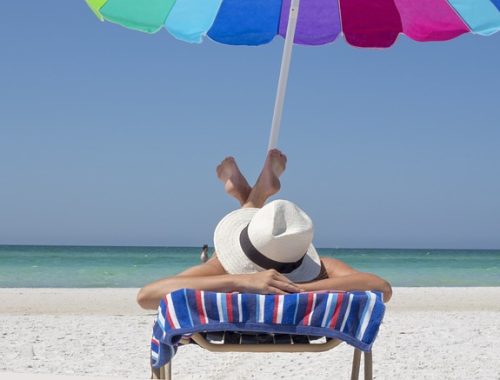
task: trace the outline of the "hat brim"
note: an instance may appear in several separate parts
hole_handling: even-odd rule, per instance
[[[242,231],[250,222],[253,217],[259,209],[257,208],[243,208],[234,211],[228,214],[220,221],[215,230],[214,235],[214,245],[217,256],[221,264],[229,274],[242,274],[259,272],[266,270],[251,261],[246,255],[240,245],[240,235]],[[311,244],[300,266],[290,273],[283,273],[287,278],[294,282],[306,282],[311,281],[317,278],[321,271],[321,263],[320,258],[314,246]]]

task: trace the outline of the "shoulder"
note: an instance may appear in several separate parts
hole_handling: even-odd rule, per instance
[[[328,277],[337,277],[349,275],[359,272],[347,264],[342,261],[341,260],[329,257],[321,257],[321,260],[328,274]]]

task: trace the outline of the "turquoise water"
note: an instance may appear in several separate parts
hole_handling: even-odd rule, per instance
[[[199,263],[199,248],[173,247],[92,247],[62,246],[0,246],[0,287],[139,287],[153,280],[174,274],[188,267]],[[395,286],[500,286],[500,250],[425,250],[349,249],[319,249],[320,255],[338,258],[358,269],[375,273],[387,279]]]

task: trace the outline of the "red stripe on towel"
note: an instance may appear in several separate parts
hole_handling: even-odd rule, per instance
[[[341,306],[343,301],[344,295],[343,293],[338,293],[338,297],[333,316],[330,324],[330,328],[334,328],[338,319]]]
[[[303,320],[303,324],[306,325],[308,325],[311,317],[312,306],[313,300],[313,294],[311,291],[308,295],[307,305],[305,315]]]
[[[204,315],[202,302],[201,297],[201,291],[196,291],[196,302],[198,314],[200,321],[202,324],[206,324],[207,323]]]
[[[272,318],[273,323],[277,323],[278,310],[279,304],[279,297],[278,295],[274,295],[274,301],[273,316],[273,320]]]
[[[227,293],[226,296],[226,303],[228,319],[228,322],[233,322],[233,317],[232,298],[232,293]]]

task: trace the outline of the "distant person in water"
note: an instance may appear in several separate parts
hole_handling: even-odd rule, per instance
[[[200,260],[202,263],[206,263],[209,259],[208,252],[208,245],[206,244],[204,245],[203,246],[200,255]]]
[[[312,243],[313,233],[312,221],[303,210],[291,202],[284,200],[278,200],[265,204],[268,198],[280,191],[280,178],[286,167],[287,157],[276,149],[272,149],[268,154],[261,172],[254,186],[250,186],[232,157],[225,158],[216,169],[217,175],[224,185],[225,191],[240,202],[241,208],[230,213],[221,220],[216,228],[214,235],[215,252],[207,262],[190,268],[174,276],[158,280],[143,287],[138,293],[137,300],[140,306],[147,309],[156,309],[164,295],[178,289],[185,288],[224,292],[244,292],[262,294],[285,294],[309,291],[334,291],[369,290],[382,291],[385,303],[392,297],[392,286],[383,279],[373,274],[361,272],[337,259],[325,257],[319,257]]]

